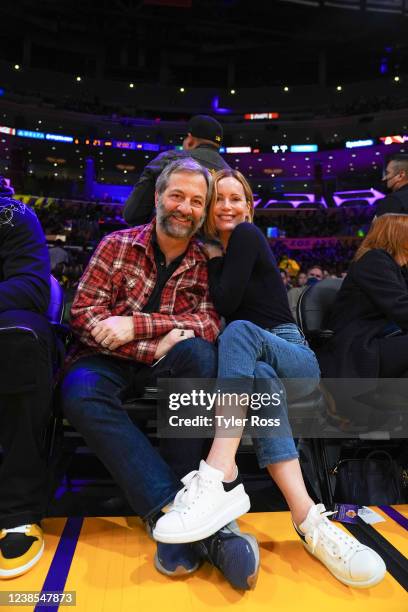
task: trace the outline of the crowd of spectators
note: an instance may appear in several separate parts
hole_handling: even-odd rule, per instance
[[[288,237],[335,236],[361,236],[366,233],[375,213],[374,208],[361,206],[359,207],[344,207],[336,209],[330,209],[307,211],[298,210],[294,213],[290,214],[284,213],[272,216],[257,216],[256,221],[258,226],[264,228],[273,226],[278,228],[280,233]]]
[[[73,96],[63,95],[51,95],[41,92],[31,91],[31,92],[15,90],[7,94],[11,99],[21,97],[29,97],[31,102],[41,107],[53,108],[59,110],[65,110],[105,117],[113,122],[118,122],[124,125],[132,125],[135,119],[156,119],[157,112],[147,112],[135,105],[117,104],[104,102],[99,96],[88,92]],[[336,103],[324,102],[317,105],[304,104],[303,112],[307,112],[310,118],[349,116],[406,108],[408,107],[408,100],[405,96],[385,95],[361,95],[353,99],[336,100]],[[160,112],[163,119],[178,119],[182,113],[175,111]],[[299,111],[299,106],[291,113],[290,109],[284,114],[288,116],[292,114],[294,119]]]
[[[273,223],[287,237],[341,237],[328,245],[322,240],[315,243],[312,248],[294,249],[284,239],[271,240],[271,247],[281,268],[289,267],[289,286],[297,286],[296,278],[299,272],[305,271],[313,265],[320,265],[329,275],[341,276],[346,271],[361,240],[357,237],[357,230],[368,226],[373,215],[373,211],[360,208],[350,209],[326,211],[298,211],[294,213],[268,217],[256,217],[255,222],[264,230]],[[100,239],[110,232],[127,227],[122,217],[123,205],[119,204],[98,202],[87,202],[49,198],[32,198],[29,204],[35,209],[51,247],[59,240],[63,242],[57,244],[66,250],[70,260],[62,263],[54,272],[67,288],[75,286]],[[295,267],[287,266],[286,261],[296,262]]]
[[[349,102],[341,104],[336,103],[330,107],[327,116],[333,117],[340,116],[348,116],[392,110],[406,108],[408,105],[408,99],[400,96],[382,95],[378,95],[364,96],[362,95]]]

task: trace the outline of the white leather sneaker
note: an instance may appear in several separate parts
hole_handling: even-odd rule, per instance
[[[153,531],[153,536],[157,541],[167,543],[183,543],[194,542],[209,537],[227,524],[248,511],[250,507],[250,501],[239,476],[232,483],[223,483],[224,473],[212,467],[202,460],[198,471],[191,472],[181,480],[185,486],[177,495],[167,513],[158,520]]]
[[[295,528],[301,538],[306,549],[311,554],[321,561],[338,580],[347,585],[359,588],[366,588],[376,585],[384,578],[386,571],[385,563],[375,551],[361,544],[353,537],[346,533],[330,521],[327,517],[335,513],[327,511],[323,504],[316,504],[310,509],[306,518],[299,526]]]

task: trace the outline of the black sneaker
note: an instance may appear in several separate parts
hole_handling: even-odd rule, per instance
[[[247,533],[242,533],[234,520],[212,536],[195,544],[196,547],[202,556],[221,571],[224,576],[234,588],[244,590],[250,590],[254,589],[257,581],[259,570],[259,549],[257,541],[255,537]]]
[[[28,524],[9,529],[4,529],[0,531],[0,579],[12,578],[20,575],[26,572],[38,562],[42,555],[44,550],[44,543],[42,529],[36,524]]]

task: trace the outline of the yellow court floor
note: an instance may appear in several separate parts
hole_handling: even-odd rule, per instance
[[[26,575],[0,584],[0,590],[27,591],[41,591],[46,580],[48,585],[55,584],[52,574],[60,569],[54,559],[63,558],[62,541],[71,546],[73,555],[64,551],[69,558],[65,591],[76,591],[76,608],[60,606],[60,610],[84,612],[156,611],[171,612],[233,611],[240,612],[322,611],[333,612],[408,612],[408,594],[388,572],[385,580],[374,588],[362,590],[352,589],[341,584],[316,560],[305,551],[293,529],[288,512],[248,513],[239,521],[241,529],[253,533],[260,543],[261,557],[261,568],[257,585],[253,592],[237,592],[227,584],[219,572],[208,564],[203,565],[195,574],[186,578],[171,579],[157,573],[153,565],[155,544],[146,534],[140,521],[134,517],[87,518],[83,521],[75,550],[75,535],[61,536],[66,525],[66,519],[47,519],[43,521],[46,540],[46,552],[38,565]],[[380,510],[374,509],[387,520],[373,527],[403,554],[408,557],[408,532]],[[398,506],[398,512],[407,517],[408,506]],[[0,607],[0,610],[15,610],[15,607]]]

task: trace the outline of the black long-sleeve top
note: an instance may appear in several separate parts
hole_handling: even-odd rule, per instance
[[[0,312],[11,310],[29,310],[40,313],[45,313],[48,307],[50,292],[50,269],[49,256],[43,231],[35,214],[30,208],[19,202],[0,195]]]
[[[378,339],[385,336],[388,330],[399,327],[403,332],[408,333],[408,278],[406,268],[400,267],[389,253],[381,249],[372,249],[365,254],[357,261],[352,263],[336,299],[328,325],[335,332],[333,338],[319,351],[320,363],[325,377],[363,377],[374,378],[381,375]]]
[[[215,306],[219,313],[225,317],[227,323],[236,320],[247,320],[263,328],[271,328],[284,323],[294,323],[288,303],[287,293],[282,281],[280,272],[275,258],[266,239],[260,230],[254,225],[245,222],[238,225],[231,234],[224,257],[217,257],[209,260],[208,265],[210,293]]]

